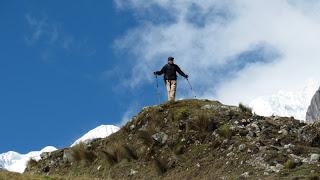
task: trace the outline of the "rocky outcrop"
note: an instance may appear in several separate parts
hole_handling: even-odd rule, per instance
[[[312,179],[320,177],[320,122],[307,124],[291,117],[281,117],[277,116],[265,117],[253,114],[249,108],[242,105],[238,107],[224,105],[216,101],[202,100],[184,100],[145,108],[117,132],[103,139],[99,139],[86,143],[52,152],[50,155],[43,155],[44,159],[37,162],[29,163],[26,173],[49,176],[78,177],[89,177],[93,179],[237,179],[241,178],[258,179]]]
[[[311,103],[308,108],[306,115],[306,122],[311,123],[316,121],[320,121],[320,89],[318,89],[312,98]]]

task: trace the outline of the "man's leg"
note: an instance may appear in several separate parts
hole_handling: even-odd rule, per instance
[[[174,100],[176,96],[176,89],[177,81],[175,80],[169,80],[168,85],[169,83],[168,96],[168,101],[174,101]]]
[[[165,83],[167,89],[167,93],[168,101],[170,101],[170,93],[171,85],[170,80],[165,80],[166,85]]]
[[[172,80],[171,82],[170,95],[170,100],[173,101],[175,100],[176,93],[176,89],[177,81],[176,80]]]

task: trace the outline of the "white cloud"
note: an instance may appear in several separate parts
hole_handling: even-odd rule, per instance
[[[195,84],[195,88],[202,97],[220,99],[223,103],[236,104],[240,102],[248,103],[256,97],[275,93],[280,90],[289,91],[297,91],[305,86],[309,79],[319,80],[320,74],[320,50],[320,25],[319,16],[320,4],[316,1],[303,1],[295,0],[281,1],[275,0],[265,1],[245,0],[223,1],[201,0],[178,0],[174,1],[166,0],[156,0],[152,1],[140,0],[129,1],[125,0],[114,0],[121,9],[132,8],[143,23],[134,29],[129,30],[126,36],[116,41],[116,45],[119,49],[123,48],[140,58],[137,61],[133,60],[135,65],[133,71],[135,75],[131,82],[131,87],[136,87],[146,80],[151,80],[151,70],[159,69],[169,55],[176,57],[176,62],[189,74],[191,79]],[[262,53],[263,60],[248,62],[250,58],[237,59],[242,53],[253,50],[262,43],[270,48],[272,53],[279,54],[268,60],[268,54]],[[155,14],[159,7],[161,11],[170,10],[168,16],[173,16],[174,20],[157,23],[148,18],[148,14],[140,13],[144,12],[153,13],[147,9],[153,9]],[[236,67],[232,70],[224,71],[231,64],[246,64],[241,68]]]
[[[81,53],[88,56],[95,54],[95,49],[88,47],[88,40],[81,38],[77,38],[72,34],[65,31],[61,23],[54,22],[50,19],[45,16],[40,17],[34,16],[30,14],[25,15],[26,22],[29,28],[29,32],[25,37],[26,43],[31,46],[33,46],[41,44],[41,47],[44,49],[40,55],[40,56],[44,62],[53,62],[55,51],[55,49],[62,49],[66,51],[77,52]]]
[[[117,124],[118,127],[120,127],[124,125],[129,121],[131,120],[134,115],[136,115],[139,109],[138,107],[140,106],[136,103],[132,103],[132,104],[128,106],[128,108],[123,115],[121,120],[120,124]]]

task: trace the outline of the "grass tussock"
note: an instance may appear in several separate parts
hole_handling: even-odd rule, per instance
[[[85,144],[83,143],[79,143],[81,144],[78,144],[71,148],[71,154],[74,160],[76,161],[93,162],[96,158],[96,156],[93,151],[88,150]]]
[[[252,114],[252,108],[251,108],[247,106],[242,103],[239,103],[239,107],[242,112]]]
[[[27,163],[27,167],[33,167],[37,165],[37,161],[31,158]]]
[[[308,176],[307,175],[307,180],[320,180],[320,176],[319,175],[315,175],[313,174]]]
[[[100,153],[100,157],[101,157],[106,160],[107,163],[111,166],[115,165],[117,162],[117,161],[116,157],[112,154],[106,151],[101,151]]]
[[[180,155],[184,153],[185,148],[183,143],[179,143],[175,145],[173,149],[173,153],[176,155]]]
[[[160,175],[164,174],[168,170],[167,163],[164,159],[155,158],[154,161],[154,165],[156,172]]]
[[[138,137],[141,141],[142,139],[143,144],[147,145],[148,146],[149,146],[154,142],[149,132],[147,131],[142,130],[138,132]]]
[[[193,119],[190,123],[190,129],[203,132],[212,132],[216,129],[218,124],[212,118],[208,113],[202,112],[200,114]]]
[[[109,163],[111,165],[113,165],[120,162],[124,160],[128,161],[137,160],[138,158],[137,154],[136,153],[133,149],[132,147],[118,143],[114,143],[114,144],[108,146],[106,151],[104,151],[104,155],[106,159]]]
[[[174,120],[183,120],[187,119],[190,114],[189,110],[185,107],[180,107],[182,108],[179,108],[174,111]]]
[[[232,130],[231,130],[229,125],[227,124],[225,124],[221,126],[217,129],[217,134],[218,134],[223,137],[226,138],[230,139],[232,136]]]
[[[294,169],[297,165],[294,160],[290,159],[288,159],[284,164],[284,168],[287,169]]]

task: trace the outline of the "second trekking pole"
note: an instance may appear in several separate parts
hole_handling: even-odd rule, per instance
[[[155,75],[156,81],[156,93],[158,98],[158,102],[160,105],[160,96],[159,85],[157,75]]]
[[[196,97],[196,95],[192,86],[188,79],[189,78],[185,78],[187,81],[194,96],[195,99]]]

